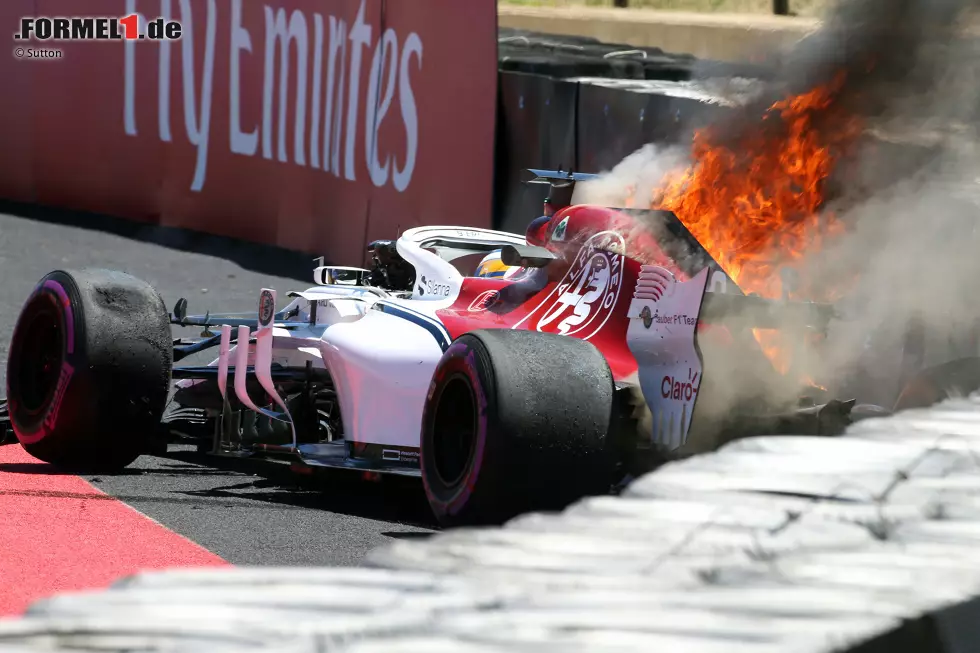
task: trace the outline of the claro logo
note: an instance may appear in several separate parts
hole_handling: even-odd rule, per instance
[[[683,377],[674,377],[668,374],[663,377],[661,385],[661,396],[665,399],[670,399],[682,401],[690,401],[697,396],[699,388],[699,373],[689,368],[686,381]]]
[[[243,21],[242,0],[195,2],[206,7],[204,25],[193,22],[190,0],[159,0],[159,16],[171,20],[175,4],[179,6],[183,32],[180,42],[145,43],[125,41],[124,133],[136,137],[136,57],[158,56],[158,130],[161,141],[172,142],[170,106],[172,49],[179,49],[186,136],[197,152],[191,191],[201,191],[206,179],[215,70],[216,34],[223,19],[230,33],[229,82],[229,143],[234,154],[308,166],[356,182],[359,148],[372,183],[379,188],[389,183],[402,192],[411,184],[419,144],[417,107],[410,74],[421,70],[423,43],[415,31],[401,37],[390,27],[380,34],[366,20],[363,0],[352,25],[332,15],[311,14],[264,5],[264,37],[260,51]],[[247,126],[242,122],[241,61],[249,56],[263,56],[261,122]],[[383,152],[377,137],[382,125],[398,112],[406,133],[404,153]],[[147,15],[136,10],[153,11],[156,2],[126,0],[126,14],[138,13],[141,26],[147,23]],[[204,38],[203,61],[195,61],[195,40]],[[356,143],[359,119],[365,120],[365,143]],[[290,108],[290,79],[295,80],[295,94]],[[366,81],[366,96],[362,98],[361,80]],[[361,75],[365,64],[369,67],[366,78]]]

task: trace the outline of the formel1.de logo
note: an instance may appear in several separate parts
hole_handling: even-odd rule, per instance
[[[159,17],[141,25],[137,13],[122,17],[52,17],[42,16],[21,18],[20,30],[14,34],[14,39],[22,41],[69,41],[92,40],[100,41],[115,40],[177,40],[181,39],[182,27],[180,22]]]

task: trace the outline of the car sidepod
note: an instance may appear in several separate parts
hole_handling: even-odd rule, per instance
[[[450,336],[438,320],[403,304],[380,300],[356,322],[332,324],[324,332],[322,338],[324,357],[335,384],[344,422],[345,435],[351,442],[418,448],[423,405],[435,367],[450,343]]]

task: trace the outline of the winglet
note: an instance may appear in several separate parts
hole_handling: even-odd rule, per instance
[[[243,325],[238,327],[236,350],[234,387],[236,395],[243,405],[256,412],[260,412],[260,410],[251,400],[247,392],[247,379],[248,357],[250,345],[250,330],[248,326]]]
[[[275,315],[276,293],[273,289],[262,289],[260,296],[258,323],[259,327],[256,333],[256,345],[254,367],[256,376],[261,386],[273,400],[282,410],[282,415],[278,416],[280,420],[283,414],[291,426],[293,439],[293,447],[297,447],[297,439],[295,426],[285,402],[276,390],[271,373],[273,338],[273,320]]]
[[[233,328],[229,325],[222,325],[221,330],[221,337],[219,346],[218,369],[218,377],[217,381],[223,404],[227,403],[227,380],[229,367],[231,332]]]

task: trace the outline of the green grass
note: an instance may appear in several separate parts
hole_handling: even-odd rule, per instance
[[[757,13],[772,14],[772,0],[630,0],[631,7],[665,10],[672,10],[706,12]],[[557,7],[574,6],[590,6],[605,7],[612,6],[612,0],[498,0],[504,4],[535,6],[553,6]],[[792,13],[802,16],[820,17],[832,3],[832,0],[790,0],[790,8]]]

